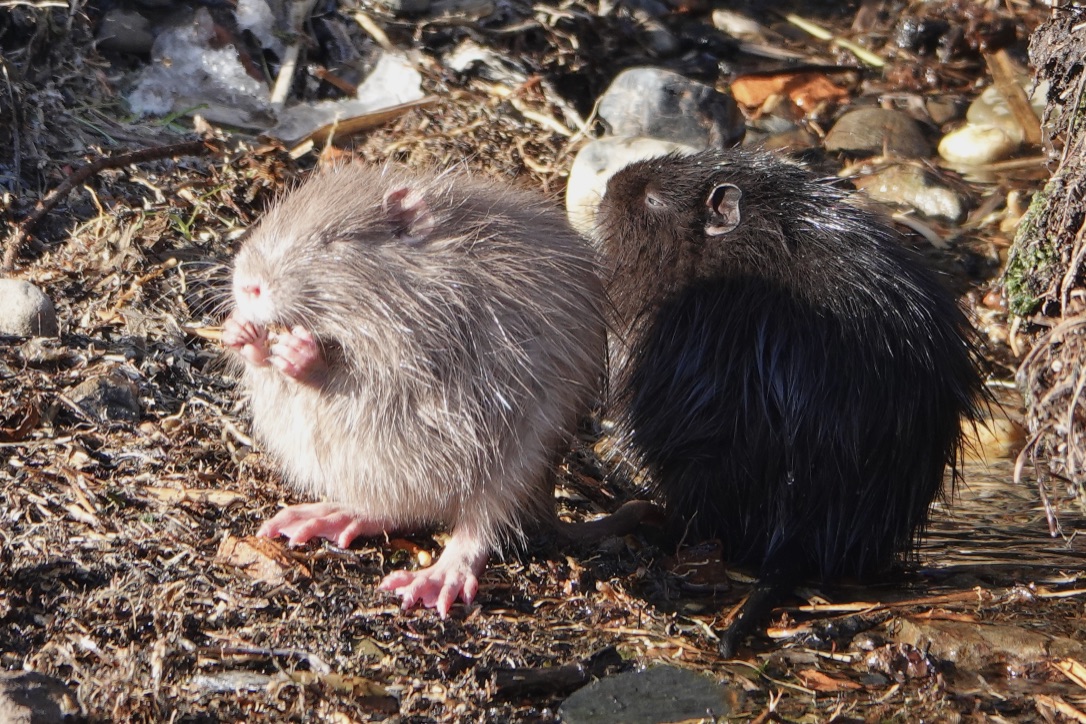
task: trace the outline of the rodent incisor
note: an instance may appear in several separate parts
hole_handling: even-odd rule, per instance
[[[293,544],[320,536],[346,546],[357,536],[445,524],[452,533],[444,551],[431,568],[390,573],[380,586],[401,596],[405,608],[419,601],[445,615],[457,596],[470,604],[489,554],[507,538],[522,536],[522,524],[553,506],[551,471],[597,393],[603,362],[602,292],[592,251],[558,211],[536,195],[454,172],[429,173],[347,164],[318,173],[282,199],[263,217],[237,255],[233,283],[234,310],[224,328],[223,342],[245,361],[244,378],[257,436],[296,489],[329,502],[288,507],[261,527],[262,536],[287,536]]]
[[[611,409],[620,439],[692,539],[719,537],[729,561],[755,568],[764,582],[786,584],[804,578],[864,577],[884,571],[914,546],[949,465],[956,473],[963,442],[962,420],[976,419],[983,394],[971,327],[954,299],[903,241],[888,221],[804,169],[768,153],[734,149],[660,158],[632,164],[611,178],[597,216],[606,287],[611,303]]]

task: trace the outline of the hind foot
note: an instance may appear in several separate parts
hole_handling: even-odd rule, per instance
[[[314,538],[324,538],[343,548],[347,548],[353,540],[361,536],[376,536],[386,531],[388,525],[363,517],[350,507],[333,503],[314,503],[286,507],[261,526],[257,535],[267,537],[287,536],[290,545],[301,545]]]
[[[478,578],[484,570],[489,557],[488,550],[481,538],[458,527],[454,531],[444,551],[435,564],[428,568],[417,571],[396,571],[386,576],[379,586],[380,590],[391,592],[402,598],[402,608],[406,610],[417,604],[436,609],[441,617],[445,618],[457,598],[470,605],[478,591]]]

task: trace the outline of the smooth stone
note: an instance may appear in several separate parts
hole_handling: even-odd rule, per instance
[[[22,671],[0,671],[0,724],[55,724],[68,720],[74,720],[82,715],[81,707],[75,693],[62,681],[38,672]]]
[[[1021,146],[1021,138],[1015,139],[1000,126],[967,124],[945,135],[938,144],[938,153],[943,159],[952,164],[971,166],[991,163],[1007,158]]]
[[[924,104],[925,108],[933,123],[939,126],[962,118],[967,107],[965,99],[957,96],[928,97]]]
[[[664,665],[657,665],[642,671],[627,672],[600,679],[576,691],[563,702],[559,709],[559,718],[566,724],[658,724],[673,722],[723,720],[733,710],[729,700],[739,695],[704,675],[685,669]]]
[[[79,384],[68,395],[91,418],[100,422],[123,422],[133,424],[138,423],[141,413],[141,407],[136,386],[117,372],[109,375],[92,377]]]
[[[99,49],[114,52],[149,54],[154,40],[150,21],[140,13],[120,8],[114,8],[103,15],[97,33],[97,44]]]
[[[636,161],[657,157],[674,152],[686,154],[696,153],[699,149],[692,146],[649,138],[603,138],[590,142],[581,148],[573,162],[567,183],[566,196],[567,219],[574,228],[589,238],[594,238],[596,211],[599,203],[606,191],[606,186],[609,178],[626,166]]]
[[[936,178],[922,169],[911,165],[893,165],[868,175],[854,178],[852,182],[874,200],[893,205],[905,205],[914,209],[926,218],[943,220],[952,223],[957,223],[964,219],[966,213],[965,204],[962,197],[952,189],[938,182]]]
[[[0,334],[28,337],[56,337],[59,332],[55,308],[50,298],[36,286],[23,280],[0,278]]]
[[[819,141],[817,136],[804,128],[795,128],[789,131],[766,136],[759,145],[765,150],[778,151],[796,151],[818,147]]]
[[[730,147],[742,139],[745,129],[744,119],[733,98],[711,87],[670,71],[649,67],[626,69],[614,79],[599,101],[599,116],[610,129],[609,135],[620,137],[647,137],[689,145],[701,149],[709,147]]]
[[[971,103],[966,113],[966,119],[968,123],[979,126],[995,126],[1005,131],[1010,138],[1020,144],[1024,139],[1024,132],[1003,95],[996,86],[990,86]],[[1039,119],[1043,117],[1047,92],[1047,81],[1030,98],[1030,106]]]
[[[653,57],[669,57],[676,54],[680,48],[680,43],[673,33],[659,20],[650,14],[643,11],[635,11],[631,14],[643,30],[647,49]]]
[[[875,155],[888,155],[911,159],[928,158],[931,153],[931,147],[924,135],[919,123],[907,114],[892,109],[874,108],[859,108],[846,113],[839,118],[825,138],[825,148],[830,151]]]
[[[970,622],[933,620],[929,621],[902,619],[890,628],[895,642],[908,644],[941,660],[953,662],[959,670],[980,671],[994,665],[1039,663],[1058,658],[1072,658],[1082,661],[1086,654],[1086,644],[1069,638],[1049,635],[1039,632],[1009,625],[985,624]]]

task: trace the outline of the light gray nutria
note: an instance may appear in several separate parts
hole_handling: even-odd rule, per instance
[[[348,164],[319,172],[276,204],[257,225],[236,256],[233,280],[234,309],[224,327],[223,343],[244,361],[244,384],[252,409],[255,433],[293,487],[324,502],[287,507],[261,527],[261,536],[286,536],[295,545],[320,536],[346,547],[356,537],[444,524],[452,534],[439,560],[428,569],[389,573],[380,586],[401,596],[405,609],[419,602],[446,615],[457,597],[470,604],[489,555],[509,538],[517,539],[531,517],[553,515],[552,472],[583,414],[591,409],[603,371],[604,325],[601,309],[602,292],[592,251],[558,211],[536,195],[455,172],[430,173]]]
[[[804,578],[867,577],[885,571],[914,547],[949,465],[956,475],[963,443],[963,420],[976,419],[984,394],[970,325],[954,299],[884,218],[803,168],[765,152],[734,149],[660,158],[632,164],[611,178],[597,215],[606,287],[611,304],[611,408],[620,440],[653,484],[688,539],[720,538],[729,561],[754,568],[764,584],[761,599]],[[721,645],[729,654],[742,627]],[[763,604],[753,595],[751,612]]]

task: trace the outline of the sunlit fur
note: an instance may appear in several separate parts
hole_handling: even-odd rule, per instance
[[[612,310],[611,367],[612,410],[621,435],[675,515],[689,524],[692,538],[719,536],[731,561],[753,567],[765,578],[865,576],[884,571],[914,544],[949,465],[955,468],[962,445],[962,418],[975,418],[982,388],[970,328],[952,296],[908,249],[888,221],[802,168],[764,152],[730,150],[683,158],[672,156],[634,164],[612,178],[598,215]],[[742,190],[740,226],[726,235],[706,236],[707,196],[718,183],[733,183]]]
[[[319,173],[281,200],[257,225],[235,260],[235,281],[258,278],[264,286],[264,303],[242,315],[259,324],[307,327],[319,340],[332,371],[325,385],[311,389],[287,379],[272,367],[247,367],[244,376],[257,436],[293,484],[308,495],[345,503],[390,528],[415,528],[440,524],[480,531],[491,550],[509,536],[519,536],[526,517],[542,514],[550,499],[551,469],[596,393],[602,370],[604,338],[600,286],[592,253],[555,208],[534,195],[456,173],[426,174],[352,164]],[[387,191],[403,187],[421,192],[436,221],[430,235],[420,240],[402,236],[382,206]]]

